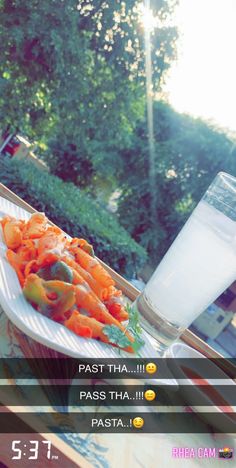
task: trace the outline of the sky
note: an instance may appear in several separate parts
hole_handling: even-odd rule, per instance
[[[215,122],[219,126],[236,133],[236,0],[179,0],[179,6],[176,11],[175,22],[179,29],[180,37],[178,41],[178,59],[171,69],[166,88],[171,105],[179,112],[183,112]]]

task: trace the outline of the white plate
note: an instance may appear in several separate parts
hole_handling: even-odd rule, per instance
[[[79,337],[62,325],[51,320],[36,311],[24,298],[16,273],[10,265],[5,257],[6,247],[3,240],[2,231],[0,228],[0,302],[9,319],[23,332],[34,340],[50,348],[72,357],[89,358],[114,358],[125,357],[129,358],[138,357],[133,354],[118,350],[112,346],[100,342],[95,340]],[[0,197],[0,219],[8,214],[18,219],[28,220],[31,215],[25,210],[10,202],[4,198]],[[151,343],[146,333],[143,331],[142,337],[146,343],[141,350],[139,357],[148,358],[158,356]]]

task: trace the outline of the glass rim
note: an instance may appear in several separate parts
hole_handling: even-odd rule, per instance
[[[236,177],[230,174],[223,171],[221,171],[217,173],[215,177],[215,179],[214,178],[212,183],[213,183],[216,181],[214,180],[218,178],[218,177],[222,177],[223,175],[224,180],[230,179],[231,180],[235,182],[236,185]]]
[[[220,171],[215,177],[204,194],[202,199],[217,209],[236,221],[236,177],[232,176],[232,175],[222,171]]]

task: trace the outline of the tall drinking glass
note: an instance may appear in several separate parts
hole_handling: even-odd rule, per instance
[[[147,284],[144,290],[138,297],[134,304],[137,308],[140,314],[141,325],[155,340],[157,350],[161,356],[165,351],[180,334],[236,279],[236,178],[221,171],[216,177],[180,232]]]

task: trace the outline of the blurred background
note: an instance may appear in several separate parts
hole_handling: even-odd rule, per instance
[[[236,66],[234,62],[236,5],[234,0],[105,0],[0,0],[0,181],[40,211],[45,211],[48,217],[71,235],[86,238],[92,243],[98,256],[141,289],[167,250],[217,172],[224,170],[236,176]],[[236,284],[234,284],[191,326],[192,330],[225,355],[236,356]]]

